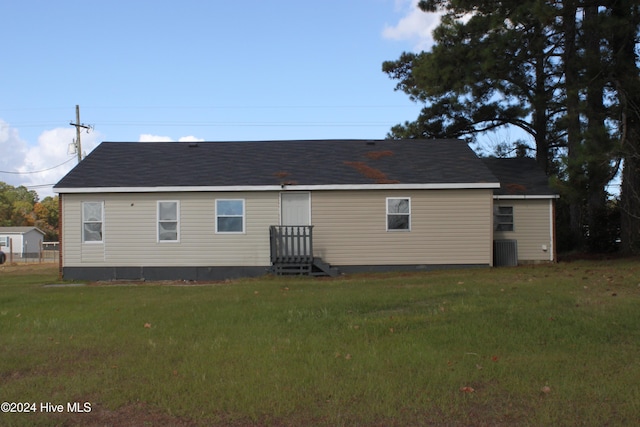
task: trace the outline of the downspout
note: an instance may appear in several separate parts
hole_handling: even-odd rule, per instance
[[[62,209],[62,201],[63,195],[61,192],[59,195],[59,217],[58,221],[59,243],[59,279],[62,280],[63,278],[63,246],[62,223],[63,214]]]
[[[557,262],[557,258],[556,239],[556,217],[555,213],[556,203],[556,199],[550,199],[550,213],[551,217],[550,220],[551,228],[550,233],[552,250],[551,251],[551,262]]]
[[[490,220],[489,235],[489,243],[490,249],[489,247],[490,261],[490,267],[494,267],[494,241],[495,237],[494,224],[494,213],[496,196],[494,195],[492,190],[490,193],[490,199],[491,201],[489,211],[490,209],[489,216]]]

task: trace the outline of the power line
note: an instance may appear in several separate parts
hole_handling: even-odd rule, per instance
[[[262,127],[359,127],[390,126],[394,124],[390,122],[298,122],[167,122],[101,122],[102,125],[109,126],[148,126],[171,127]]]
[[[275,121],[269,122],[247,122],[217,121],[213,122],[207,121],[192,122],[186,121],[175,121],[171,122],[165,121],[105,121],[98,123],[103,126],[124,127],[146,126],[165,127],[388,127],[393,126],[397,122],[310,122],[306,121],[294,122],[279,122]],[[15,123],[11,123],[11,127],[18,128],[34,128],[50,126],[58,123],[22,123],[19,122]],[[69,123],[73,126],[77,125],[74,123]]]
[[[54,183],[50,184],[42,184],[26,185],[24,186],[28,189],[36,189],[52,187],[56,184]]]
[[[167,105],[109,106],[84,106],[93,110],[157,110],[161,109],[172,110],[192,110],[237,109],[387,109],[410,108],[415,108],[415,104],[373,104],[369,105],[361,104],[320,104],[316,105],[308,104],[270,104],[257,105],[226,104],[222,105],[183,105],[173,106]],[[66,107],[26,107],[22,108],[0,108],[0,112],[27,111],[66,110]]]
[[[64,165],[74,159],[74,157],[72,157],[60,164],[49,168],[38,171],[20,172],[8,171],[4,171],[0,170],[0,173],[11,174],[19,175],[23,175],[36,174],[46,172],[55,169]]]

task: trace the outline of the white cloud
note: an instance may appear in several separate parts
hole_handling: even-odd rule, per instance
[[[176,142],[170,137],[166,136],[162,136],[147,134],[141,134],[138,142]],[[178,142],[201,142],[205,140],[194,136],[186,136],[178,138]]]
[[[7,172],[15,172],[20,165],[22,165],[25,155],[27,147],[26,141],[22,140],[17,129],[13,128],[6,122],[0,119],[0,171]],[[9,184],[10,174],[0,172],[0,180]]]
[[[167,136],[160,136],[148,134],[141,134],[138,142],[173,142],[173,139]]]
[[[178,142],[202,142],[205,140],[194,136],[186,136],[184,137],[179,138]]]
[[[69,151],[69,147],[76,138],[76,132],[74,128],[56,128],[42,132],[39,137],[36,144],[30,144],[21,138],[17,129],[0,118],[0,182],[4,182],[15,187],[22,186],[35,190],[41,200],[48,196],[55,196],[52,187],[77,164],[77,155]],[[95,131],[81,133],[81,142],[83,155],[87,155],[104,139],[104,135]],[[171,137],[146,134],[141,134],[139,142],[174,142]],[[179,142],[199,142],[205,140],[192,136],[179,137]]]
[[[440,21],[440,14],[436,13],[426,13],[419,9],[417,5],[419,0],[396,0],[395,5],[397,10],[403,11],[404,15],[394,26],[386,25],[382,32],[382,36],[386,39],[402,41],[407,41],[413,44],[413,49],[417,51],[428,50],[434,43],[432,35],[433,30],[437,27]]]
[[[76,138],[75,128],[57,128],[43,132],[38,138],[37,145],[28,148],[22,164],[17,170],[26,174],[20,175],[21,186],[34,187],[41,199],[54,194],[51,187],[42,187],[40,186],[56,183],[77,164],[77,155],[69,152],[69,146]],[[102,137],[101,133],[93,131],[93,132],[81,134],[82,155],[90,153],[98,144]]]
[[[37,144],[30,145],[20,137],[17,129],[0,119],[0,181],[4,182],[15,187],[24,186],[37,192],[40,199],[54,195],[52,187],[57,182],[77,164],[76,155],[68,153],[68,146],[76,138],[75,130],[71,128],[57,128],[43,132],[38,138]],[[87,154],[97,146],[97,141],[103,136],[96,132],[81,134],[82,151]]]

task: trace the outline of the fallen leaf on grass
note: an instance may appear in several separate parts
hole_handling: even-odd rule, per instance
[[[151,328],[151,324],[149,323],[145,323],[144,326],[144,328]]]
[[[548,386],[544,386],[543,388],[542,386],[541,392],[547,394],[551,392],[551,388]]]
[[[345,357],[346,360],[351,360],[352,357],[351,354],[346,354]]]
[[[460,387],[460,391],[464,393],[471,393],[475,392],[475,389],[469,386],[463,386],[465,387]]]

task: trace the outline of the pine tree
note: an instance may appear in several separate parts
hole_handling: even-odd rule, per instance
[[[637,0],[569,0],[549,2],[537,0],[517,1],[423,0],[418,5],[424,12],[445,11],[441,23],[434,33],[435,44],[430,51],[417,54],[404,53],[397,61],[386,61],[382,70],[398,81],[396,89],[404,91],[413,100],[426,103],[417,120],[393,127],[388,136],[392,138],[465,138],[470,141],[483,132],[502,126],[516,126],[529,133],[535,142],[536,160],[549,175],[556,174],[567,213],[560,216],[567,220],[568,236],[575,246],[601,252],[610,250],[616,234],[609,225],[612,206],[605,188],[617,171],[622,158],[624,166],[621,200],[623,244],[627,252],[640,251],[640,83],[635,49],[638,35],[639,15]]]

